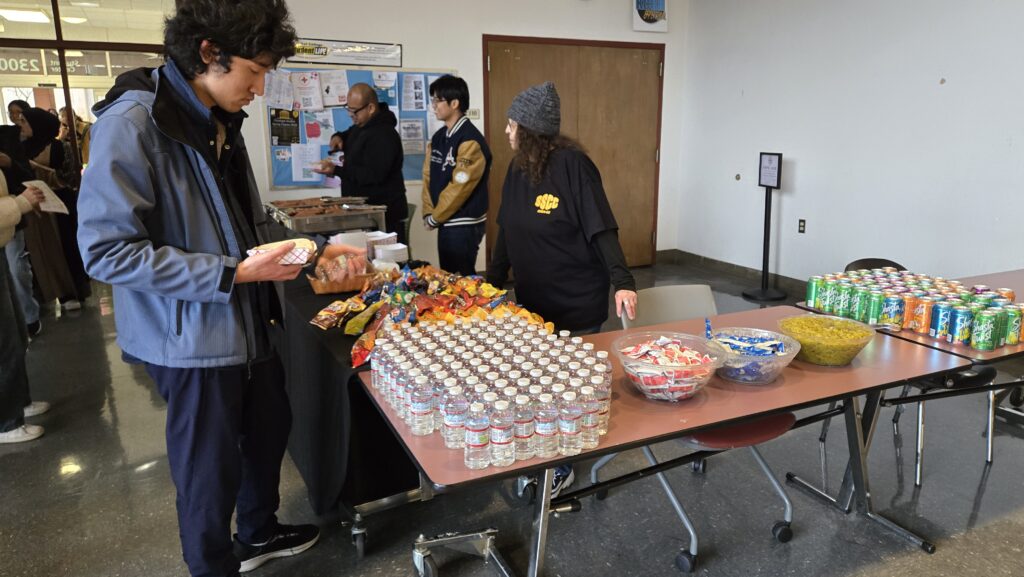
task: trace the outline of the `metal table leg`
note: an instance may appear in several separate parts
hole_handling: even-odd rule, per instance
[[[849,449],[851,457],[851,469],[856,507],[858,512],[885,528],[919,547],[929,553],[934,553],[935,546],[917,535],[874,511],[872,506],[868,476],[866,436],[859,411],[859,402],[855,397],[846,404],[845,418]],[[877,419],[878,406],[882,396],[878,393],[869,393],[866,398],[864,417],[866,423],[869,414],[871,418],[868,436]]]
[[[539,477],[535,505],[533,528],[531,539],[531,550],[529,564],[528,577],[539,577],[542,572],[549,524],[552,483],[555,469],[547,469]]]

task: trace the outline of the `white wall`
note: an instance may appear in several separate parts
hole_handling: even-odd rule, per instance
[[[950,277],[1021,268],[1024,161],[1024,78],[1019,61],[1024,51],[1024,3],[995,0],[863,0],[855,3],[838,0],[694,0],[690,6],[685,54],[686,81],[680,94],[666,91],[666,101],[681,100],[682,144],[676,159],[682,166],[677,245],[681,250],[760,269],[764,194],[757,186],[758,151],[784,152],[784,188],[776,194],[772,268],[783,275],[799,278],[840,268],[859,257],[887,257],[918,271]],[[807,234],[797,234],[797,220],[807,219]]]
[[[683,51],[688,0],[672,0],[669,9],[669,33],[633,32],[629,1],[621,0],[480,0],[451,4],[413,0],[385,0],[364,4],[318,0],[291,0],[289,4],[297,31],[302,37],[403,43],[403,67],[453,69],[468,82],[471,95],[471,107],[483,110],[483,75],[482,34],[489,34],[660,43],[666,44],[664,105],[662,131],[662,158],[680,158],[681,135],[677,127],[683,122],[677,96],[681,93],[683,73]],[[244,132],[264,199],[293,198],[319,194],[320,190],[278,192],[269,190],[265,154],[267,147],[262,102],[258,99],[249,107],[250,119]],[[658,249],[674,248],[681,172],[678,163],[662,161],[660,179]],[[412,238],[414,257],[436,262],[436,238],[414,222]],[[412,184],[408,191],[409,200],[419,205],[420,187]],[[477,270],[484,268],[482,250]],[[506,145],[503,138],[491,146]],[[482,119],[476,124],[483,129]],[[502,183],[490,182],[492,187]]]

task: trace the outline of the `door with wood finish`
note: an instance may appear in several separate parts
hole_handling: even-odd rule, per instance
[[[577,113],[578,92],[577,75],[579,50],[577,46],[499,42],[490,42],[487,51],[490,68],[487,96],[486,121],[488,141],[493,157],[489,183],[489,210],[487,226],[487,254],[489,259],[497,229],[496,219],[501,202],[501,193],[508,167],[514,156],[505,133],[508,109],[514,97],[526,88],[549,80],[555,83],[560,97],[562,110],[561,131],[568,136],[577,137]]]
[[[562,109],[561,133],[578,140],[599,168],[607,195],[619,225],[620,242],[630,267],[654,263],[657,204],[659,127],[660,123],[662,46],[564,40],[520,39],[503,40],[485,37],[486,65],[486,133],[494,157],[489,184],[490,204],[487,233],[488,258],[492,248],[503,182],[513,154],[504,132],[507,122],[507,110],[514,96],[527,87],[549,80],[555,83],[560,96]]]
[[[661,91],[660,52],[656,50],[584,46],[580,47],[579,92],[583,101],[579,107],[578,138],[601,173],[604,188],[619,226],[620,243],[629,266],[653,265],[657,209],[659,109]]]

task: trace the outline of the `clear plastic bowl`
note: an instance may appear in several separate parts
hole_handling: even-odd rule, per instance
[[[783,370],[797,355],[801,349],[800,343],[791,337],[776,332],[752,328],[730,327],[716,330],[715,335],[764,338],[782,341],[784,345],[785,354],[767,356],[749,355],[738,352],[723,344],[722,347],[726,352],[723,366],[717,370],[718,377],[739,383],[757,385],[769,384],[775,380]]]
[[[813,314],[787,316],[779,320],[779,327],[781,332],[799,341],[801,349],[796,358],[813,364],[825,366],[847,366],[874,337],[875,331],[871,326],[854,320],[832,316]]]
[[[721,366],[726,353],[718,344],[699,337],[682,333],[663,331],[645,331],[628,334],[618,338],[613,344],[615,354],[622,365],[629,381],[646,397],[653,400],[676,402],[693,396],[706,385],[717,368]],[[622,353],[637,345],[656,340],[662,337],[679,340],[682,345],[708,356],[710,360],[706,363],[691,365],[658,365],[633,359]]]

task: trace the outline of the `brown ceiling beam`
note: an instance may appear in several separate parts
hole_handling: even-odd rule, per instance
[[[142,52],[163,53],[163,44],[124,43],[101,41],[82,41],[64,40],[66,41],[27,39],[0,39],[0,48],[54,49],[61,48],[68,50],[90,50],[113,51]]]

